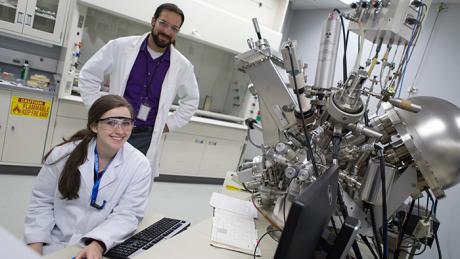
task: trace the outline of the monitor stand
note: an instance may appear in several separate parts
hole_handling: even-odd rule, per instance
[[[360,225],[360,221],[358,219],[351,217],[347,217],[340,230],[337,236],[333,246],[331,247],[330,251],[328,251],[326,259],[341,259],[346,258],[351,247],[355,240],[359,230]]]

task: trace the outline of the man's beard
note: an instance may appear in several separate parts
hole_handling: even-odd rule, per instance
[[[160,48],[165,48],[170,46],[171,42],[172,42],[170,37],[168,35],[161,33],[156,34],[152,28],[151,33],[152,37],[155,44]],[[161,40],[159,37],[160,34],[169,39],[166,43],[162,41]]]

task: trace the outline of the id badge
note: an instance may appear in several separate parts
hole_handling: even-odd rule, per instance
[[[141,104],[137,117],[137,119],[144,121],[146,121],[151,108],[145,104]]]

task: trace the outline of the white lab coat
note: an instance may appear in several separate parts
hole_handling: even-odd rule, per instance
[[[37,176],[33,189],[30,203],[25,220],[24,238],[26,243],[43,242],[49,244],[44,247],[44,255],[70,245],[83,244],[83,238],[92,238],[102,241],[106,245],[107,250],[126,239],[129,234],[135,231],[139,223],[143,218],[152,181],[151,170],[148,161],[143,154],[128,143],[124,144],[112,161],[101,179],[97,200],[100,205],[106,199],[105,207],[101,210],[90,206],[91,193],[94,182],[94,156],[95,140],[93,140],[88,147],[87,161],[79,167],[81,183],[78,193],[79,198],[72,200],[63,200],[58,188],[58,182],[67,157],[52,165],[49,165],[72,151],[77,143],[68,143],[62,146],[55,147]]]
[[[177,50],[171,44],[170,66],[163,83],[156,120],[149,149],[146,155],[150,162],[155,177],[159,176],[159,156],[161,152],[161,147],[160,143],[162,134],[166,123],[170,131],[174,130],[185,125],[190,119],[198,107],[199,101],[199,91],[194,71],[193,65]],[[93,102],[100,97],[100,88],[104,79],[104,75],[110,74],[110,82],[109,93],[123,96],[126,88],[127,81],[143,40],[147,37],[148,33],[141,36],[124,37],[110,41],[88,60],[81,70],[79,77],[79,87],[84,104],[89,109]],[[179,109],[173,114],[168,116],[169,110],[177,94],[179,98]]]

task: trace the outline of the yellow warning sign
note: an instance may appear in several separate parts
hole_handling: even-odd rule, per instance
[[[16,96],[12,96],[12,99],[10,109],[10,115],[23,116],[47,119],[49,116],[51,108],[51,101],[47,100],[46,101],[34,99],[20,97]]]

